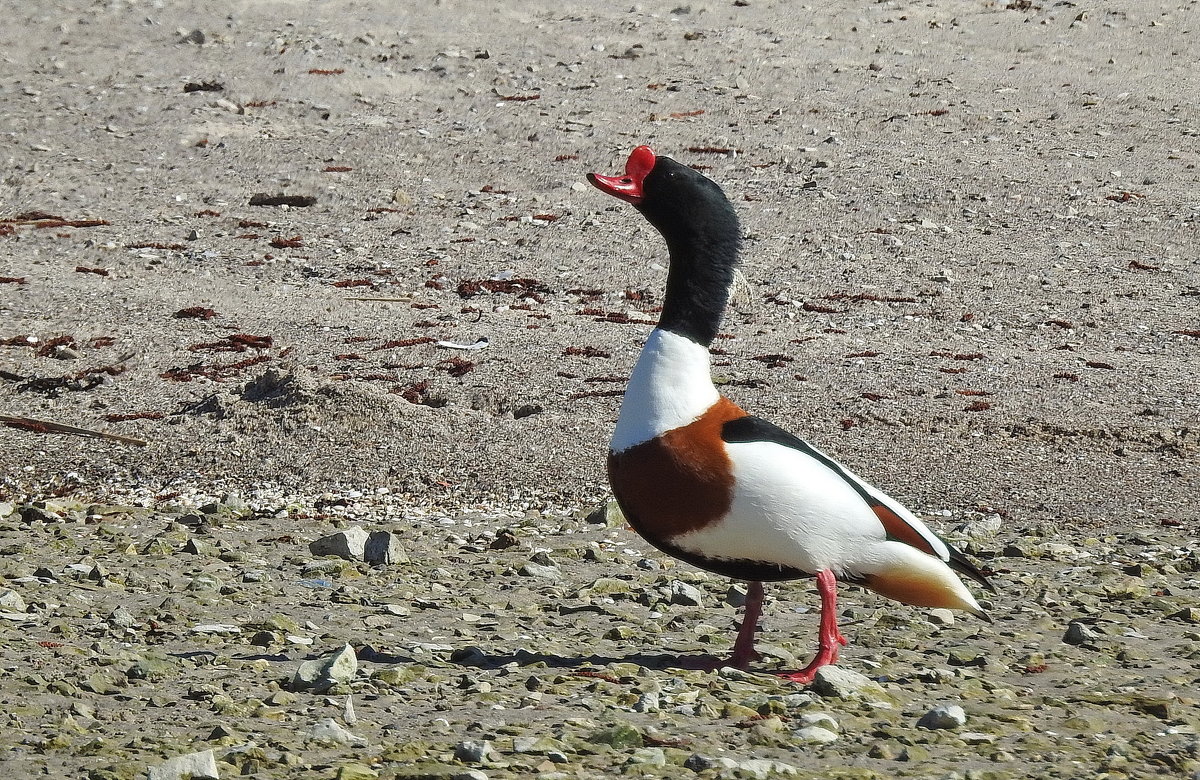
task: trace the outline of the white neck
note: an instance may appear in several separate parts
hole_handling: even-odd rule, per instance
[[[613,452],[620,452],[669,430],[683,426],[697,419],[720,398],[712,382],[708,349],[686,337],[657,328],[651,333],[630,378],[610,447]]]

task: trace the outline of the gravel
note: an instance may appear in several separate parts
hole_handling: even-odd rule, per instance
[[[239,2],[218,8],[71,2],[13,5],[0,37],[6,161],[0,193],[0,414],[27,420],[0,428],[0,697],[5,777],[473,778],[646,777],[1047,778],[1194,776],[1200,719],[1200,561],[1196,192],[1196,72],[1178,64],[1197,28],[1178,1],[1087,11],[1044,3],[821,6],[786,13],[766,2],[635,8],[598,3],[444,4],[419,15],[377,1],[338,9]],[[994,623],[895,604],[844,584],[838,616],[851,645],[806,688],[773,675],[803,667],[815,648],[819,600],[810,581],[770,584],[753,670],[710,669],[730,652],[745,589],[659,554],[639,540],[607,498],[603,455],[623,385],[662,298],[662,241],[627,207],[589,189],[584,171],[614,172],[638,142],[707,170],[737,203],[746,237],[742,284],[713,359],[717,379],[730,398],[804,436],[905,503],[992,574],[997,593],[977,592]],[[941,707],[970,715],[953,729],[920,725]],[[102,432],[109,437],[54,434],[29,418]]]

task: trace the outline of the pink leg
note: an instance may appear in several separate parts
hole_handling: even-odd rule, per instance
[[[823,666],[836,663],[840,645],[846,645],[847,641],[838,628],[836,609],[836,579],[831,570],[820,570],[816,576],[822,604],[818,651],[811,663],[801,671],[781,675],[784,679],[802,684],[807,684],[812,681],[818,669]]]
[[[761,581],[750,582],[743,612],[743,619],[735,643],[732,656],[727,663],[737,669],[746,670],[751,662],[760,660],[761,656],[754,649],[754,637],[761,614],[764,596],[764,590]]]

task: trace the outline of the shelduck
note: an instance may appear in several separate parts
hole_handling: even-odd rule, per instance
[[[587,175],[596,188],[633,205],[666,239],[670,260],[660,320],[648,338],[630,378],[606,463],[613,493],[630,524],[653,547],[700,568],[750,582],[743,618],[728,665],[743,669],[759,658],[753,642],[764,598],[763,583],[815,576],[821,600],[818,652],[807,668],[782,676],[806,685],[820,667],[837,662],[839,647],[847,642],[837,627],[836,581],[851,582],[906,604],[959,609],[989,619],[956,571],[994,590],[980,570],[901,505],[804,440],[748,412],[718,393],[711,379],[709,346],[717,335],[738,260],[740,233],[737,214],[719,186],[697,171],[640,145],[630,153],[623,176]]]

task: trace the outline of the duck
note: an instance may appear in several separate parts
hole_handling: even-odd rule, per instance
[[[587,174],[589,182],[604,193],[631,204],[665,239],[669,262],[660,318],[649,334],[629,378],[607,454],[607,473],[613,495],[631,527],[654,548],[701,569],[749,583],[731,657],[716,664],[745,670],[762,659],[754,644],[765,596],[764,583],[815,577],[821,603],[817,650],[811,662],[800,671],[777,673],[796,684],[810,684],[820,668],[837,662],[840,648],[848,643],[838,624],[837,585],[842,582],[860,586],[904,604],[961,610],[991,622],[959,574],[994,592],[995,588],[979,568],[902,505],[802,438],[745,410],[718,391],[712,379],[710,348],[719,331],[739,262],[741,235],[737,213],[720,186],[697,170],[642,145],[629,154],[623,175]]]

